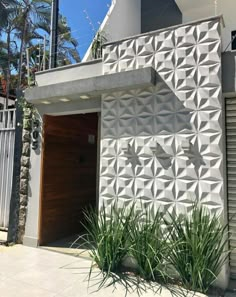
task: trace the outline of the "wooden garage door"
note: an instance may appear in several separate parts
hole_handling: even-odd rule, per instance
[[[41,196],[41,212],[40,235],[40,245],[45,244],[70,235],[80,232],[82,227],[80,222],[83,218],[82,210],[89,205],[96,205],[96,182],[97,148],[97,125],[98,121],[97,114],[88,114],[84,115],[76,115],[55,117],[49,116],[44,117],[43,147]]]
[[[227,168],[228,190],[228,203],[229,225],[229,229],[231,236],[230,243],[230,247],[232,251],[230,255],[230,262],[231,278],[236,279],[236,98],[226,98],[226,124],[227,146]]]

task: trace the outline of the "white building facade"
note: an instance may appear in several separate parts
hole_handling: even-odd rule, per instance
[[[235,74],[232,63],[235,59],[231,47],[231,33],[234,29],[234,22],[231,12],[234,5],[231,0],[217,1],[206,0],[199,9],[200,1],[184,0],[168,1],[168,6],[162,8],[161,15],[170,14],[175,15],[168,27],[161,28],[161,19],[152,18],[152,11],[158,10],[157,1],[147,0],[154,5],[151,10],[141,1],[129,1],[129,8],[134,14],[126,35],[121,29],[122,36],[111,36],[111,41],[105,45],[102,59],[65,67],[36,74],[37,87],[27,90],[25,95],[28,101],[35,105],[42,121],[40,133],[47,129],[44,124],[45,116],[60,117],[60,116],[93,113],[98,114],[98,144],[97,203],[103,203],[109,208],[116,200],[122,208],[129,206],[137,199],[154,213],[159,207],[165,211],[181,213],[190,211],[194,201],[200,202],[210,210],[221,215],[223,223],[228,223],[228,219],[236,207],[236,200],[231,190],[231,182],[234,177],[234,169],[229,169],[230,162],[234,163],[233,144],[226,145],[226,134],[234,131],[234,105],[236,101]],[[25,245],[38,246],[44,226],[41,219],[44,200],[43,163],[46,143],[42,133],[39,142],[39,150],[31,150],[30,189],[24,240]],[[111,8],[102,28],[117,22],[121,14],[127,15],[128,1],[118,0]],[[231,252],[230,265],[226,264],[219,278],[219,285],[224,288],[228,285],[229,278],[236,275],[236,254]],[[233,248],[236,229],[232,223],[230,229],[233,235],[229,245]],[[223,55],[222,51],[229,42],[229,54]],[[221,75],[225,73],[232,73],[230,82]],[[145,23],[145,16],[150,15],[150,23]],[[149,27],[157,31],[146,32]],[[215,15],[223,12],[223,17]]]

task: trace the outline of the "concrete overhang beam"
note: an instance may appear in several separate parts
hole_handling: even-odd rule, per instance
[[[94,98],[100,98],[101,94],[108,93],[123,90],[135,88],[154,86],[160,79],[155,70],[151,67],[149,67],[140,69],[99,76],[83,79],[61,83],[40,87],[36,87],[25,90],[25,97],[27,101],[33,104],[51,103],[66,102],[66,98],[69,101],[86,99],[87,100]]]

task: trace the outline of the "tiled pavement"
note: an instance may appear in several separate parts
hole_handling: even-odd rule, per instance
[[[0,296],[3,297],[81,297],[89,296],[100,297],[108,297],[112,296],[116,297],[131,296],[135,297],[138,296],[137,291],[126,294],[126,290],[121,284],[117,284],[116,287],[112,286],[98,290],[98,279],[97,272],[95,271],[89,287],[87,279],[91,261],[45,250],[37,248],[31,248],[20,245],[11,247],[6,247],[0,246]],[[155,296],[153,289],[148,289],[141,295],[147,297],[156,296],[169,297],[173,295],[167,290],[163,288],[161,295],[157,294]],[[181,293],[181,296],[194,296],[191,294],[187,295]],[[195,295],[195,297],[200,296],[204,295]]]

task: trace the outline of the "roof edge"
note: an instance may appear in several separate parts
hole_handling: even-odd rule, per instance
[[[144,36],[151,35],[169,30],[173,30],[182,27],[202,23],[207,21],[218,20],[223,23],[222,24],[224,27],[225,25],[225,24],[223,16],[221,13],[221,15],[200,19],[193,21],[172,26],[144,33],[132,36],[127,37],[123,39],[110,42],[104,44],[103,47],[105,47],[114,44],[120,43],[131,39],[135,39]]]

